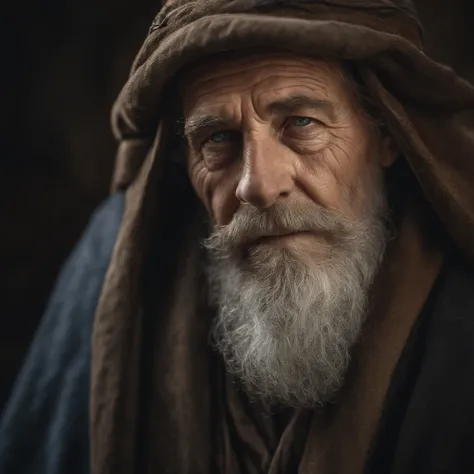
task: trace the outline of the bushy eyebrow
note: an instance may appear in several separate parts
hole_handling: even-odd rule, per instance
[[[279,114],[294,115],[303,110],[308,111],[322,111],[332,120],[334,120],[335,114],[335,107],[333,103],[329,101],[299,94],[286,97],[272,102],[265,107],[267,113],[272,114],[281,113]],[[201,114],[198,113],[185,120],[184,131],[184,135],[191,139],[195,139],[218,130],[227,129],[234,129],[236,124],[222,116]]]
[[[185,136],[192,138],[196,137],[201,136],[206,133],[209,133],[214,130],[218,130],[224,128],[229,128],[233,126],[230,121],[218,116],[210,115],[194,115],[189,118],[185,121],[184,132]]]
[[[271,103],[266,107],[266,111],[271,114],[282,113],[289,115],[297,114],[300,110],[322,111],[333,121],[335,117],[335,107],[333,103],[324,99],[320,99],[300,94],[297,94],[282,98]]]

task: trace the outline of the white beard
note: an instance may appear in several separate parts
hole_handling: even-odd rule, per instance
[[[382,260],[387,240],[387,232],[384,220],[387,213],[386,199],[381,184],[372,187],[373,191],[362,217],[351,222],[337,214],[315,205],[293,206],[278,205],[267,211],[262,211],[246,206],[234,216],[232,223],[223,228],[218,228],[206,242],[210,255],[209,276],[212,296],[218,308],[214,331],[216,345],[223,356],[228,370],[239,378],[250,393],[271,402],[291,406],[308,407],[322,404],[330,400],[341,386],[350,361],[350,351],[360,334],[367,310],[368,292]],[[282,227],[294,230],[320,229],[331,235],[331,243],[318,244],[328,250],[326,257],[312,257],[287,248],[277,248],[262,244],[250,246],[246,255],[242,255],[243,244],[263,233]]]

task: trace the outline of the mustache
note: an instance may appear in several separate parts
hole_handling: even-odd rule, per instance
[[[262,237],[284,235],[299,232],[312,232],[334,236],[338,235],[342,237],[348,234],[349,227],[353,227],[353,223],[350,222],[338,212],[326,209],[312,202],[306,203],[294,203],[290,205],[277,203],[270,208],[263,210],[258,209],[252,206],[244,205],[235,213],[231,222],[224,226],[215,226],[212,233],[203,243],[207,249],[218,253],[238,249],[255,241]]]

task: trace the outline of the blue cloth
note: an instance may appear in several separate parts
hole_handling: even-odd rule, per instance
[[[60,273],[57,283],[42,321],[35,336],[25,362],[0,421],[0,474],[87,474],[89,470],[89,436],[88,432],[89,406],[91,335],[94,315],[123,214],[124,197],[121,193],[108,198],[94,214],[84,234]]]

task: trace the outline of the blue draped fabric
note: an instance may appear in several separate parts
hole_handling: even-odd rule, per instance
[[[89,406],[91,335],[94,315],[123,214],[124,204],[124,194],[115,194],[107,199],[94,214],[85,232],[63,268],[60,274],[47,308],[0,421],[0,474],[89,474],[89,436],[88,432]]]

